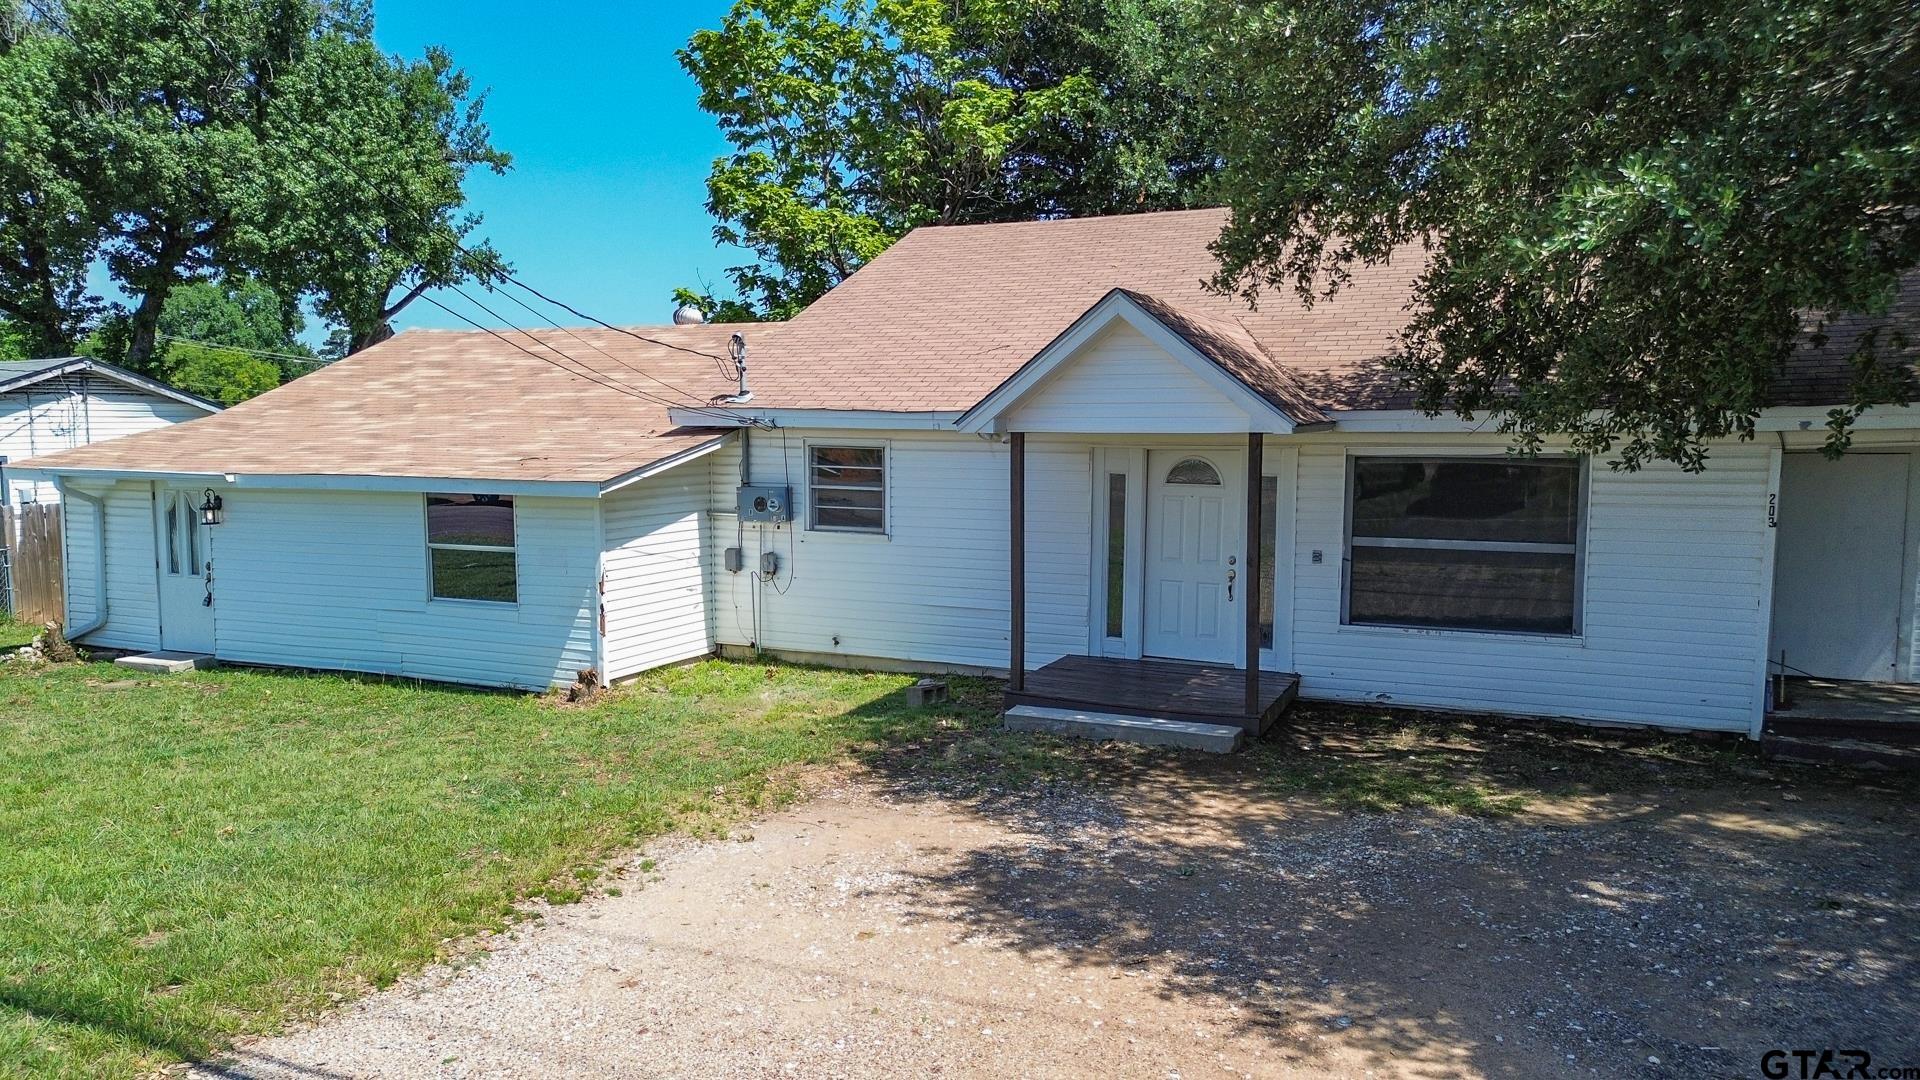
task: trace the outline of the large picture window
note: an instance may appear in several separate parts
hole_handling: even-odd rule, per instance
[[[511,604],[517,602],[517,562],[515,546],[514,502],[512,496],[477,494],[427,494],[426,517],[432,596],[437,599],[469,600]]]
[[[1345,611],[1346,623],[1570,635],[1579,632],[1582,461],[1573,458],[1529,461],[1500,458],[1423,458],[1358,456],[1350,460],[1348,499],[1350,522]]]
[[[809,528],[818,530],[886,533],[886,449],[880,446],[817,446],[809,446],[808,493]]]

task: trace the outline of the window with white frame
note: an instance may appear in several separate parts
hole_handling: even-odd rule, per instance
[[[1446,458],[1357,455],[1350,459],[1348,489],[1349,533],[1344,604],[1345,623],[1566,635],[1579,633],[1582,518],[1583,460],[1575,459]]]
[[[512,496],[480,494],[426,494],[426,525],[432,598],[515,604],[517,600],[517,559],[515,541],[514,501]]]
[[[846,446],[810,445],[808,451],[808,506],[809,528],[813,530],[886,533],[886,448],[880,445]]]

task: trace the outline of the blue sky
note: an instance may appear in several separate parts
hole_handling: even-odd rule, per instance
[[[480,232],[507,256],[521,280],[590,314],[621,324],[669,322],[672,288],[706,282],[722,295],[730,294],[725,269],[742,261],[740,253],[716,248],[703,185],[712,160],[727,149],[713,118],[696,108],[696,87],[673,56],[697,28],[717,26],[729,5],[721,0],[530,5],[494,0],[381,0],[376,5],[376,39],[386,51],[417,58],[428,45],[443,45],[478,87],[490,90],[485,113],[495,145],[514,155],[514,167],[502,177],[476,173],[467,184],[472,206],[485,216]],[[429,304],[415,303],[395,321],[399,328],[465,326]],[[510,319],[525,310],[488,303]],[[465,301],[449,294],[442,301],[465,310]]]

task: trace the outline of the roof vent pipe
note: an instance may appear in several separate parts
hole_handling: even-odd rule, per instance
[[[699,325],[708,322],[705,314],[699,307],[689,303],[682,303],[675,308],[672,314],[672,322],[677,326]]]
[[[752,393],[748,384],[748,372],[747,359],[748,347],[744,333],[736,332],[730,338],[728,352],[736,367],[738,375],[738,392],[728,400],[729,403],[740,404],[751,401]]]

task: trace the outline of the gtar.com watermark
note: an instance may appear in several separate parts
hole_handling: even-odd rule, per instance
[[[1820,1049],[1772,1049],[1765,1052],[1760,1059],[1760,1074],[1770,1080],[1920,1080],[1920,1065],[1874,1066],[1870,1052],[1864,1050],[1824,1048]]]

